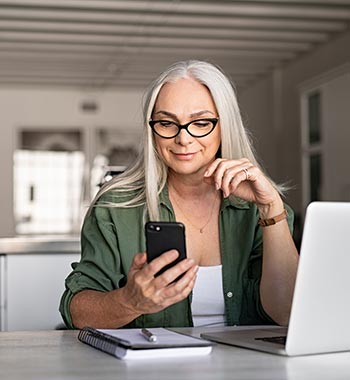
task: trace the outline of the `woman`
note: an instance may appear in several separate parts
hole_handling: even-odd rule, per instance
[[[298,259],[298,255],[291,235],[292,211],[283,203],[277,186],[265,175],[255,159],[247,134],[243,127],[233,87],[221,71],[209,63],[197,61],[175,63],[155,81],[144,102],[145,132],[143,149],[135,165],[106,185],[97,196],[85,219],[82,231],[82,262],[73,264],[73,271],[66,280],[66,290],[62,298],[60,310],[68,328],[81,328],[87,325],[100,328],[207,325],[212,324],[251,324],[274,323],[284,325],[288,323]],[[181,221],[186,225],[187,258],[159,276],[153,277],[160,269],[176,259],[178,253],[172,249],[147,265],[143,224],[148,220]]]

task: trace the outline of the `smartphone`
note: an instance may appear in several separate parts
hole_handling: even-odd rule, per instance
[[[150,221],[145,224],[146,245],[147,257],[148,263],[163,253],[172,249],[176,249],[179,253],[179,257],[177,259],[160,270],[155,276],[157,276],[164,272],[182,260],[186,258],[185,226],[179,222],[154,222]]]

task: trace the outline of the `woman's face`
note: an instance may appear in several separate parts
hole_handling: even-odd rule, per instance
[[[152,120],[169,120],[183,125],[197,119],[208,118],[217,118],[218,116],[214,102],[208,89],[203,85],[191,78],[182,78],[173,83],[168,83],[163,86],[160,91],[156,102],[152,116]],[[155,134],[156,147],[159,155],[172,172],[177,174],[190,175],[199,173],[204,174],[207,167],[214,159],[220,145],[220,127],[219,123],[210,134],[204,137],[198,138],[191,136],[184,128],[176,137],[169,139],[163,138]]]

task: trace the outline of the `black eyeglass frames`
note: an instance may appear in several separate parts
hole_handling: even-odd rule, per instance
[[[204,118],[202,119],[197,119],[190,122],[182,125],[173,121],[169,120],[150,120],[148,125],[152,128],[153,132],[163,138],[170,139],[176,137],[183,128],[193,137],[200,138],[206,136],[212,132],[216,126],[219,119],[217,118]]]

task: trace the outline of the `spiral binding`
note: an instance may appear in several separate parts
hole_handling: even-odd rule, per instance
[[[112,337],[110,337],[102,332],[94,330],[88,327],[85,327],[79,332],[78,339],[84,343],[85,343],[111,355],[115,355],[117,348],[123,343],[119,340],[117,340]]]

